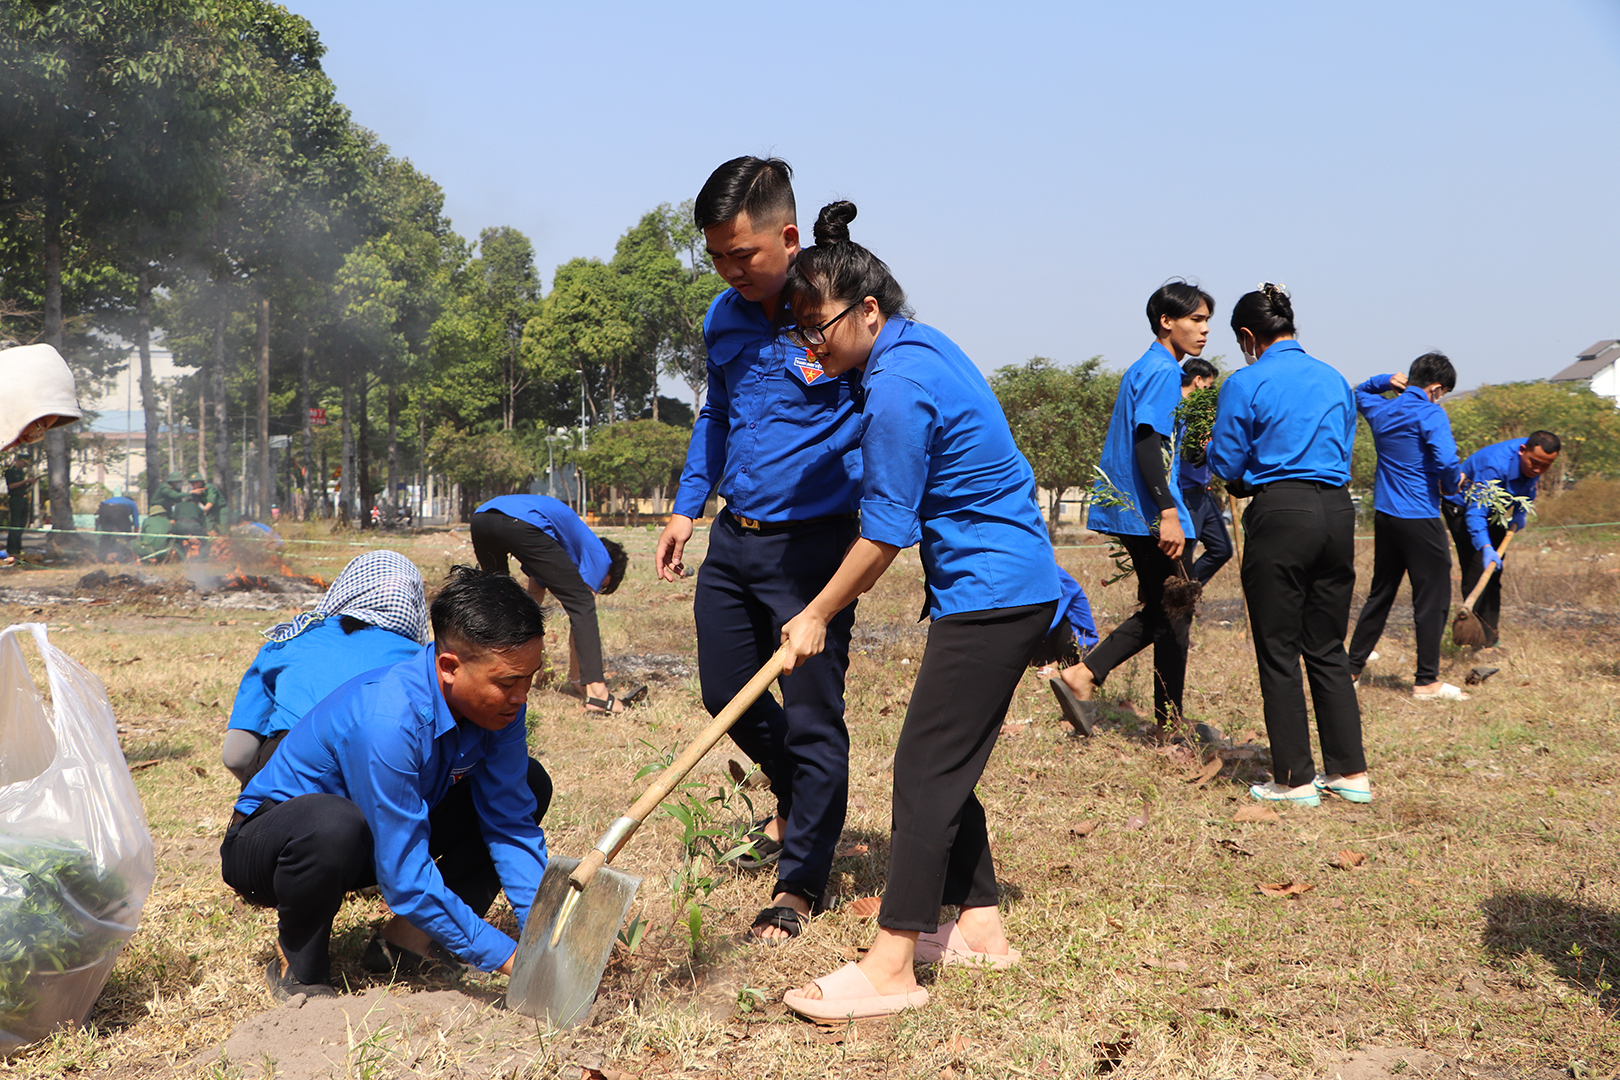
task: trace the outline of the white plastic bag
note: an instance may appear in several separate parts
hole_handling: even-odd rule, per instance
[[[87,1018],[122,947],[134,930],[155,875],[152,841],[135,787],[119,744],[110,703],[100,680],[48,642],[44,625],[28,623],[0,630],[0,1053],[9,1053],[60,1026],[80,1024]],[[23,631],[33,634],[48,673],[54,716],[48,719],[17,639]]]

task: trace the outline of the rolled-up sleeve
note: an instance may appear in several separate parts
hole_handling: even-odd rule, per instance
[[[904,549],[921,541],[921,508],[928,481],[931,448],[940,423],[939,410],[921,387],[908,379],[896,377],[881,380],[881,386],[869,388],[862,428],[861,447],[864,471],[861,510],[861,531],[864,538]]]

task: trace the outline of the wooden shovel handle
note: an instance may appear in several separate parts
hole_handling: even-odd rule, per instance
[[[1497,563],[1491,563],[1485,567],[1484,571],[1473,589],[1466,598],[1462,606],[1471,611],[1475,603],[1484,590],[1492,575],[1497,570]],[[1499,560],[1504,555],[1516,534],[1515,530],[1507,533],[1497,552]]]
[[[739,717],[753,705],[771,683],[780,676],[788,658],[788,647],[784,644],[733,698],[674,762],[660,773],[655,781],[636,801],[625,815],[639,826],[685,778],[729,730]],[[610,857],[610,853],[594,847],[570,875],[570,882],[582,889]],[[615,852],[632,833],[625,833],[614,848]]]

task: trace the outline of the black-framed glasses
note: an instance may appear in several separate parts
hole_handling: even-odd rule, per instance
[[[833,317],[818,325],[807,327],[796,326],[788,328],[785,332],[789,340],[794,344],[801,347],[809,347],[826,343],[825,331],[857,307],[863,303],[864,299],[852,303]]]

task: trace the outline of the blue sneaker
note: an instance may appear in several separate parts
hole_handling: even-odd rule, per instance
[[[1316,807],[1320,805],[1320,793],[1314,784],[1306,784],[1291,788],[1283,786],[1273,780],[1264,784],[1254,785],[1249,789],[1250,796],[1256,800],[1272,802],[1283,802],[1306,807]]]

